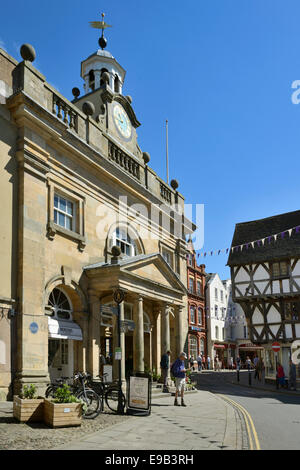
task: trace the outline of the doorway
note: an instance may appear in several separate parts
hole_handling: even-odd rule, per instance
[[[72,377],[74,372],[73,357],[73,340],[63,339],[49,339],[48,348],[48,361],[49,373],[51,381],[61,377]]]

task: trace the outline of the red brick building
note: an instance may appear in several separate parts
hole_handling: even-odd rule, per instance
[[[191,239],[188,244],[187,267],[188,309],[188,319],[189,325],[187,346],[188,358],[192,355],[196,358],[201,351],[203,357],[207,358],[207,328],[205,302],[205,264],[197,265],[196,254]]]

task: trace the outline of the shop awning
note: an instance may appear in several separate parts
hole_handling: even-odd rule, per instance
[[[214,344],[214,348],[217,349],[225,349],[225,345],[218,344]]]
[[[79,325],[72,321],[59,320],[49,317],[48,318],[48,325],[49,337],[52,338],[59,339],[82,340],[82,331]]]

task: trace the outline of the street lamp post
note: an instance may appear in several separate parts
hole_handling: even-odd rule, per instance
[[[121,322],[120,305],[123,301],[125,297],[125,296],[124,292],[120,289],[116,289],[114,292],[114,300],[117,304],[118,308],[117,322],[118,328],[118,348],[121,348]],[[122,396],[123,396],[122,389],[122,383],[121,379],[122,375],[122,362],[121,357],[120,357],[118,361],[119,362],[118,367],[119,376],[118,385],[118,404],[117,413],[120,414],[124,414],[124,406]],[[121,355],[125,352],[121,351]]]

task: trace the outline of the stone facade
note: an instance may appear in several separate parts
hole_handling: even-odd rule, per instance
[[[0,49],[0,143],[1,165],[0,172],[2,209],[0,218],[1,232],[0,312],[6,312],[0,318],[0,352],[3,342],[8,353],[0,355],[0,398],[8,397],[12,382],[16,393],[25,383],[36,383],[41,394],[51,377],[70,374],[77,370],[88,371],[95,377],[102,372],[100,355],[111,355],[114,377],[118,368],[113,353],[116,346],[115,315],[101,313],[101,306],[113,306],[113,293],[116,288],[124,289],[126,299],[121,305],[121,318],[125,319],[121,335],[123,378],[126,370],[142,371],[146,368],[160,371],[160,356],[169,347],[175,354],[184,348],[188,327],[187,320],[186,235],[196,228],[184,216],[184,197],[164,183],[144,161],[142,152],[137,144],[135,128],[139,125],[129,100],[105,84],[86,95],[86,100],[100,103],[100,114],[89,116],[82,111],[84,99],[69,101],[50,85],[42,74],[28,61],[17,62]],[[115,103],[124,109],[132,128],[131,139],[123,139],[112,122]],[[121,256],[114,261],[111,250],[116,243],[122,250]],[[167,251],[172,262],[165,260]]]

